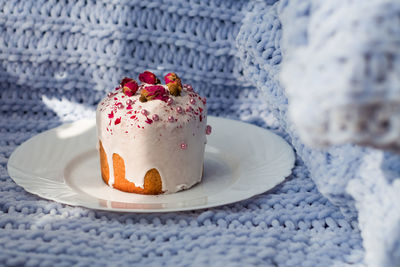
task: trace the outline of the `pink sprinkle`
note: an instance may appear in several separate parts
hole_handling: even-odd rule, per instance
[[[193,98],[191,98],[190,101],[191,104],[195,104],[196,102],[197,101]]]
[[[121,122],[121,117],[116,119],[114,124],[117,125]]]
[[[124,105],[122,103],[118,103],[117,106],[118,109],[120,109],[124,108]]]
[[[188,91],[193,91],[193,87],[189,84],[184,84],[184,86],[187,90]]]
[[[174,101],[173,100],[170,96],[167,100],[167,105],[172,105]]]
[[[168,119],[169,122],[174,122],[175,120],[173,116],[169,116]]]
[[[183,110],[182,107],[178,106],[176,109],[179,114],[182,114]]]
[[[192,110],[193,110],[191,106],[189,106],[186,108],[186,112],[192,112]]]
[[[141,110],[141,114],[142,114],[146,116],[148,114],[147,110],[143,109]]]
[[[182,150],[186,150],[187,148],[187,144],[185,143],[181,143],[181,145],[180,145]]]
[[[152,118],[154,122],[155,121],[158,121],[159,120],[159,116],[157,114],[153,114]]]
[[[113,96],[114,94],[111,92],[110,91],[107,95],[109,98]]]
[[[206,135],[210,135],[212,131],[212,127],[209,125],[207,125],[206,128]]]
[[[135,102],[133,100],[129,99],[126,101],[126,105],[128,105],[128,106],[133,104]]]

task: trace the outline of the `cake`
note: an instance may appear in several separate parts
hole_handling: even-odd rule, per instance
[[[211,133],[211,127],[207,125],[207,115],[206,100],[193,90],[192,86],[187,84],[182,85],[181,79],[174,73],[168,73],[164,78],[165,84],[161,84],[160,80],[152,72],[146,71],[139,75],[139,83],[132,78],[124,78],[115,90],[109,93],[98,105],[96,112],[96,118],[98,139],[98,147],[100,158],[101,176],[105,183],[114,188],[126,192],[144,194],[164,194],[172,193],[189,188],[201,181],[204,168],[204,153],[206,141],[206,135]]]

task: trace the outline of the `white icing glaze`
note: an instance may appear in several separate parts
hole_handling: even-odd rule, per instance
[[[164,193],[172,193],[192,186],[201,180],[204,157],[204,151],[206,140],[206,126],[207,112],[204,98],[201,98],[195,91],[189,91],[184,87],[180,96],[169,96],[175,101],[170,105],[161,100],[153,100],[143,103],[139,101],[140,93],[140,87],[136,94],[131,97],[126,96],[121,89],[116,90],[112,96],[108,96],[99,103],[96,114],[98,137],[102,144],[106,154],[110,172],[109,185],[113,187],[114,181],[112,155],[117,152],[125,161],[125,178],[139,187],[143,187],[145,173],[154,167],[160,174],[162,182],[162,189]],[[151,120],[154,114],[158,115],[159,121]],[[130,108],[126,103],[129,98],[133,103]],[[180,147],[182,143],[188,144],[185,150]],[[184,111],[179,113],[177,109],[178,105]],[[147,115],[140,113],[143,109],[147,110]],[[170,116],[174,117],[174,123],[168,120]],[[123,105],[122,109],[117,108],[119,103]]]

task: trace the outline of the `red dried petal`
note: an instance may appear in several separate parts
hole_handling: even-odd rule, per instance
[[[153,122],[153,120],[147,117],[145,118],[148,120],[144,121],[149,124],[152,124]]]
[[[142,72],[144,73],[139,74],[139,80],[144,83],[151,84],[156,84],[161,82],[159,80],[154,73],[148,71]]]
[[[110,119],[114,117],[114,114],[112,110],[110,114],[108,114],[108,118],[110,118]]]
[[[120,83],[120,86],[123,87],[124,87],[125,84],[130,81],[134,81],[133,80],[132,78],[124,77]]]
[[[114,124],[117,125],[121,122],[121,117],[120,117],[116,119]]]
[[[132,92],[133,90],[135,94],[138,89],[138,85],[136,81],[133,80],[128,82],[124,85],[124,87],[128,87]]]
[[[133,96],[134,95],[133,90],[132,92],[129,88],[125,87],[123,89],[124,94],[128,96],[129,97]]]

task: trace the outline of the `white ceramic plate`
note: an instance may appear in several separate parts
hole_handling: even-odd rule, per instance
[[[209,116],[207,121],[213,128],[213,132],[208,138],[205,155],[205,170],[202,182],[190,189],[173,194],[153,196],[121,192],[106,185],[101,179],[99,158],[96,148],[97,138],[95,120],[83,120],[61,126],[37,135],[20,145],[12,154],[8,162],[8,170],[10,177],[27,191],[44,198],[75,206],[81,206],[93,209],[130,212],[166,212],[199,209],[213,207],[240,201],[269,190],[285,179],[291,172],[295,157],[292,149],[282,138],[264,129],[248,124],[236,121]]]

